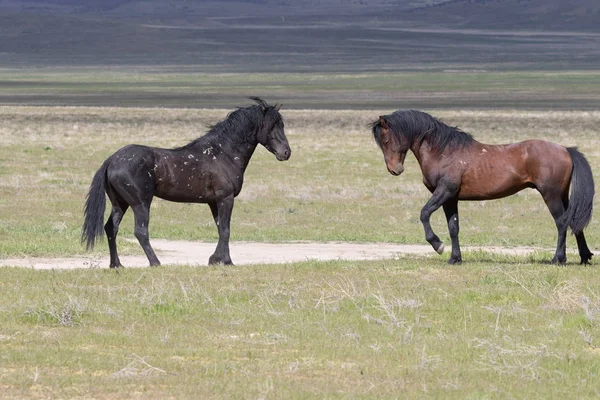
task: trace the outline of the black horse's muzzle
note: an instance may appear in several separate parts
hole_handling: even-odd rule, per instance
[[[274,149],[269,146],[265,146],[266,149],[270,152],[275,155],[278,161],[284,161],[289,159],[291,155],[291,150],[288,144],[284,146],[280,146],[283,148]]]

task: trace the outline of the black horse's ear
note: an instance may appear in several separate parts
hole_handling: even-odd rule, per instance
[[[282,106],[282,104],[276,104],[274,108],[276,111],[280,111],[280,110]]]
[[[260,106],[262,111],[264,112],[267,109],[268,105],[264,100],[260,98],[255,96],[252,96],[248,98],[254,101]]]
[[[380,116],[379,119],[379,123],[383,128],[388,129],[389,127],[387,122],[384,116]]]

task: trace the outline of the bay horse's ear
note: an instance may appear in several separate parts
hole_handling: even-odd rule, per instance
[[[384,116],[380,116],[379,119],[379,123],[383,128],[388,129],[389,127],[387,122]]]

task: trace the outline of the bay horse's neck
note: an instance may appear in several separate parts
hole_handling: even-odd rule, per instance
[[[431,144],[426,140],[416,140],[411,143],[410,150],[414,155],[418,162],[420,166],[422,171],[425,164],[431,164],[436,163],[443,158],[448,157],[457,153],[458,152],[462,152],[466,150],[466,148],[454,148],[448,147],[441,152],[433,149]],[[480,143],[473,139],[471,144]],[[470,149],[471,145],[468,146]]]

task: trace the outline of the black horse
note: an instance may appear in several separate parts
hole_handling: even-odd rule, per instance
[[[145,252],[151,266],[161,265],[149,242],[148,228],[150,206],[154,196],[170,201],[208,204],[218,229],[219,239],[215,252],[209,259],[209,264],[232,264],[229,251],[230,221],[235,198],[241,192],[244,172],[257,145],[261,144],[281,161],[289,159],[291,150],[284,132],[284,125],[279,105],[271,106],[260,98],[250,97],[258,104],[245,108],[240,108],[230,113],[226,119],[211,127],[208,133],[184,146],[173,149],[154,148],[141,145],[129,145],[122,148],[106,159],[94,176],[85,205],[85,218],[82,231],[82,242],[87,242],[87,249],[93,248],[97,238],[103,235],[102,225],[106,203],[105,190],[112,204],[112,211],[104,227],[108,240],[110,255],[110,268],[122,267],[118,256],[116,241],[119,225],[125,212],[130,206],[134,213],[135,228],[134,233]]]
[[[448,126],[430,115],[416,110],[400,110],[388,115],[382,116],[372,124],[372,132],[375,140],[383,152],[388,171],[398,177],[404,170],[404,161],[408,150],[412,151],[419,163],[423,174],[423,182],[432,195],[421,211],[420,218],[424,226],[426,239],[439,254],[443,253],[444,245],[431,228],[429,216],[441,206],[444,210],[452,243],[452,251],[449,263],[454,264],[462,261],[458,237],[459,229],[458,200],[490,200],[509,196],[525,188],[533,188],[540,192],[555,221],[558,232],[557,250],[551,262],[564,264],[566,260],[565,248],[567,228],[570,227],[576,238],[582,265],[589,263],[593,255],[587,245],[583,231],[590,221],[593,207],[594,183],[591,168],[583,154],[573,147],[567,147],[541,140],[529,140],[518,143],[502,145],[489,145],[478,142],[470,135],[456,128]]]

